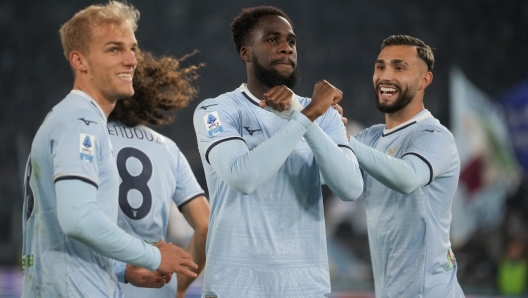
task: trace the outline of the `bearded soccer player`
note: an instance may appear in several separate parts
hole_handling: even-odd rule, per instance
[[[184,155],[173,141],[149,128],[146,124],[159,126],[171,123],[173,118],[170,112],[185,108],[198,91],[192,84],[197,77],[196,71],[199,66],[180,67],[181,60],[170,57],[157,58],[147,52],[139,51],[136,54],[138,65],[134,73],[133,87],[135,92],[132,97],[118,101],[115,108],[110,115],[107,126],[121,181],[119,188],[119,204],[118,225],[128,233],[148,243],[155,243],[161,240],[166,240],[169,217],[170,203],[174,202],[195,232],[187,249],[200,269],[194,271],[198,274],[205,267],[205,247],[210,211],[209,204]],[[121,286],[125,297],[173,297],[183,298],[194,278],[179,274],[177,280],[173,278],[170,283],[159,289],[140,288],[128,283]]]
[[[211,217],[207,243],[207,260],[202,297],[213,298],[250,297],[329,297],[330,287],[321,187],[321,176],[332,191],[344,200],[356,200],[362,191],[363,181],[354,153],[349,147],[340,115],[330,106],[341,99],[342,93],[326,81],[317,82],[311,99],[294,94],[291,90],[298,81],[296,38],[289,18],[284,12],[274,7],[256,7],[243,10],[231,24],[234,42],[247,71],[247,82],[235,90],[204,101],[198,105],[194,115],[194,125],[211,200]]]
[[[423,297],[428,298],[465,297],[456,279],[457,266],[449,238],[452,202],[457,187],[460,168],[458,153],[453,136],[424,106],[423,101],[425,90],[433,80],[434,57],[431,48],[418,38],[397,34],[384,40],[381,51],[375,63],[373,79],[378,109],[385,114],[385,125],[379,124],[366,129],[350,140],[351,147],[355,150],[359,164],[364,172],[366,208],[369,240],[375,284],[376,297]]]
[[[128,234],[117,226],[118,189],[119,178],[108,135],[106,121],[117,100],[134,95],[132,77],[137,64],[135,54],[137,43],[134,33],[140,13],[133,7],[113,0],[105,5],[93,5],[79,12],[60,29],[64,53],[72,68],[75,77],[72,91],[49,113],[39,129],[33,141],[26,173],[23,232],[23,297],[122,297],[112,259],[143,267],[130,266],[122,275],[135,284],[142,286],[160,286],[175,272],[196,276],[187,266],[197,268],[190,254],[173,245],[160,242],[153,246]]]

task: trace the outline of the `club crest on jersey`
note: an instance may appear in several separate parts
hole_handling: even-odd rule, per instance
[[[95,136],[81,133],[80,136],[80,159],[84,161],[91,162],[89,163],[93,162],[93,158],[95,147]]]
[[[208,134],[210,137],[214,136],[214,135],[224,131],[219,118],[217,110],[204,116],[204,120],[207,130]]]

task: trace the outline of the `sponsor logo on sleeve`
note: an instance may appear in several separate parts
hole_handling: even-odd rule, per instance
[[[224,131],[220,120],[217,111],[214,111],[204,116],[204,120],[208,134],[210,137],[214,136],[214,135]]]
[[[81,133],[80,136],[80,159],[84,161],[92,163],[93,162],[93,158],[95,147],[95,136]]]

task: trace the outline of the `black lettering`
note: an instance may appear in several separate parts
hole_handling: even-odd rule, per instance
[[[150,142],[154,141],[154,139],[152,133],[150,133],[150,139],[149,136],[149,132],[145,131],[145,138],[150,141],[152,141]]]
[[[111,130],[110,126],[107,125],[107,127],[109,135],[115,135],[113,136],[117,135],[115,133],[115,124],[114,126],[113,124],[114,130]]]
[[[126,127],[125,126],[124,130],[126,138],[131,139],[133,138],[133,134],[131,129]]]
[[[140,139],[144,139],[143,132],[141,129],[135,128],[134,127],[134,132],[137,138]],[[139,136],[138,134],[139,131]]]

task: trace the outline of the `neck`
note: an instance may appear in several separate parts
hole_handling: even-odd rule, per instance
[[[117,100],[112,100],[107,98],[99,91],[95,89],[91,86],[81,81],[77,80],[74,83],[73,89],[83,91],[96,101],[103,111],[107,118],[114,108]]]
[[[270,89],[266,86],[262,85],[254,76],[250,74],[251,69],[248,69],[247,79],[248,77],[247,86],[248,90],[257,98],[260,100],[264,100],[264,93]]]
[[[386,113],[385,115],[386,129],[390,129],[408,121],[414,117],[419,113],[425,109],[422,101],[413,100],[412,102],[408,104],[405,108],[396,112],[388,114]],[[416,104],[412,103],[416,102]]]

